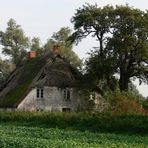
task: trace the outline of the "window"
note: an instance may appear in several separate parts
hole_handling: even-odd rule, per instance
[[[43,89],[39,90],[41,91],[41,97],[42,99],[44,94],[43,93]]]
[[[95,100],[96,99],[96,95],[95,92],[92,92],[90,95],[90,100]]]
[[[44,96],[44,89],[42,88],[37,88],[37,98],[43,98]]]
[[[40,89],[37,89],[37,98],[41,97],[40,96],[39,91],[40,93]]]
[[[70,94],[70,90],[68,89],[64,89],[63,93],[64,95],[64,99],[69,100],[70,100],[70,96],[71,98]]]
[[[64,99],[66,99],[66,89],[64,89]]]
[[[62,112],[70,112],[72,110],[69,108],[62,108]]]
[[[67,90],[67,100],[70,100],[70,90]]]

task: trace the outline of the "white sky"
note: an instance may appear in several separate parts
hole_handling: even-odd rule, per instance
[[[82,6],[83,4],[88,3],[95,4],[96,2],[99,6],[103,6],[109,4],[113,5],[120,4],[124,4],[128,3],[131,6],[142,9],[144,10],[148,8],[148,0],[0,0],[0,30],[5,30],[6,26],[6,24],[10,18],[12,18],[16,20],[18,24],[20,24],[25,32],[27,36],[31,37],[35,36],[41,38],[42,43],[45,43],[48,38],[54,33],[52,32],[57,32],[61,27],[65,27],[68,26],[73,29],[73,26],[70,21],[71,18],[74,14],[76,9]],[[90,38],[83,40],[79,45],[75,47],[75,52],[82,58],[86,57],[86,53],[93,47],[96,46],[96,42]],[[144,96],[148,96],[148,85],[140,85],[142,86],[137,86],[139,90]],[[138,85],[137,81],[136,84]]]

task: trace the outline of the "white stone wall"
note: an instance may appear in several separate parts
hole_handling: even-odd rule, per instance
[[[25,110],[34,111],[38,110],[51,111],[62,111],[63,108],[70,108],[71,111],[76,111],[78,107],[79,106],[81,105],[80,96],[78,90],[74,88],[68,88],[70,91],[70,100],[66,100],[64,97],[64,90],[56,87],[44,87],[44,97],[42,98],[37,98],[36,88],[32,89],[28,95],[25,98],[18,106],[18,110]]]

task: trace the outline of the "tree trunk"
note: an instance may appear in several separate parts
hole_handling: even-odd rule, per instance
[[[126,73],[121,70],[120,73],[120,78],[119,83],[120,91],[128,91],[128,87],[129,79]]]
[[[100,44],[100,56],[103,56],[103,42],[102,38],[99,40]]]

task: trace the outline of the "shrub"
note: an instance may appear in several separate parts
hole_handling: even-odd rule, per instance
[[[100,131],[107,132],[130,133],[148,134],[148,116],[144,115],[116,115],[109,113],[91,113],[87,112],[83,113],[58,113],[38,112],[0,112],[0,123],[8,124],[9,123],[15,123],[18,125],[22,124],[26,126],[37,127],[37,126],[47,128],[71,129],[83,131],[90,130],[88,131],[96,132]]]
[[[136,96],[130,92],[123,92],[115,91],[117,92],[113,92],[106,95],[107,101],[108,101],[110,105],[109,107],[109,111],[113,112],[115,114],[140,114],[144,113],[143,110],[142,106],[140,102],[140,98],[139,100],[137,96]]]
[[[144,109],[148,110],[148,99],[147,99],[143,101],[142,104]]]

